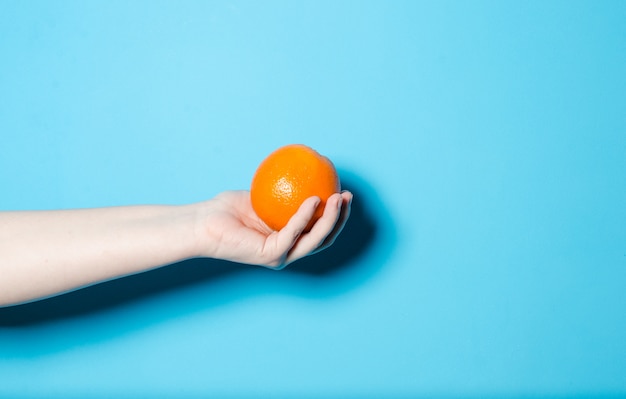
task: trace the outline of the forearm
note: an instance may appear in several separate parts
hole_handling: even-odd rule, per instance
[[[183,206],[138,206],[75,210],[20,212],[0,212],[0,305],[18,303],[44,297],[122,276],[136,273],[199,255],[198,226],[202,204]]]

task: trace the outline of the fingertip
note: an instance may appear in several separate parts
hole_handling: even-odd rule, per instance
[[[305,230],[307,228],[305,226],[309,223],[315,214],[318,208],[322,201],[320,197],[316,196],[312,196],[303,201],[303,202],[298,210],[295,215],[293,215],[291,219],[295,221],[293,222],[290,220],[288,223],[295,223],[301,230]]]
[[[341,209],[343,200],[340,193],[334,193],[326,199],[324,205],[323,214],[326,215],[332,214],[339,213]]]
[[[305,202],[306,203],[308,202],[313,208],[317,208],[320,204],[322,200],[321,199],[319,196],[311,196],[313,197],[309,197]]]
[[[332,201],[336,201],[335,207],[339,209],[341,209],[342,203],[343,202],[342,195],[341,193],[336,193],[332,195],[331,196],[329,199],[333,198],[332,199]],[[329,202],[331,202],[330,200]]]

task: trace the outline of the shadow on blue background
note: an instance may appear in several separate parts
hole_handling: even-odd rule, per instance
[[[300,260],[277,274],[272,271],[215,259],[192,259],[150,271],[106,282],[54,297],[30,303],[0,309],[0,327],[26,327],[75,318],[113,309],[153,296],[195,285],[213,282],[221,278],[254,273],[273,273],[269,279],[281,282],[279,290],[303,296],[332,296],[362,284],[382,267],[391,252],[396,240],[392,222],[379,198],[371,186],[357,176],[347,171],[340,171],[343,188],[352,191],[354,195],[351,215],[342,233],[331,247],[315,255]],[[371,262],[376,247],[379,251],[378,262]],[[251,292],[236,291],[240,296],[248,296]],[[306,289],[311,280],[315,280],[313,289]],[[358,262],[363,256],[368,256],[368,262]],[[264,279],[273,288],[276,284]],[[291,285],[295,279],[301,281]]]

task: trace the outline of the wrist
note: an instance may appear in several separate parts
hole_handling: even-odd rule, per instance
[[[201,202],[187,205],[192,215],[191,230],[192,234],[191,247],[191,257],[197,258],[200,257],[214,257],[216,252],[215,241],[210,239],[207,229],[207,221],[213,211],[213,199]]]

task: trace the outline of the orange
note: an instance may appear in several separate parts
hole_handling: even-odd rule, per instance
[[[322,201],[318,207],[314,216],[304,231],[309,231],[315,221],[322,216],[326,201],[332,194],[340,192],[341,188],[337,172],[332,162],[311,148],[301,144],[290,144],[276,150],[263,160],[257,169],[252,180],[250,192],[252,206],[257,215],[273,230],[281,230],[296,212],[304,200],[312,196],[318,196]]]

